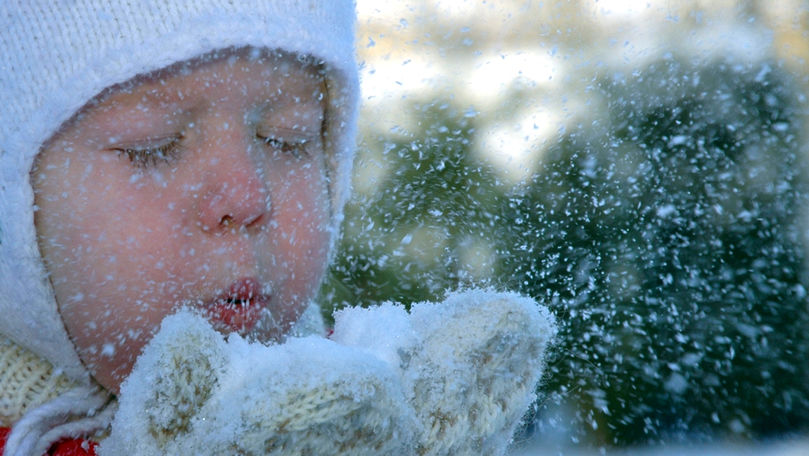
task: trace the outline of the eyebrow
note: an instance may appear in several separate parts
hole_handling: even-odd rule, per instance
[[[281,111],[294,108],[301,108],[324,114],[326,106],[321,102],[317,100],[307,100],[295,99],[295,97],[291,97],[291,99],[280,99],[275,97],[264,100],[261,104],[267,107],[263,112],[272,113],[276,111]]]

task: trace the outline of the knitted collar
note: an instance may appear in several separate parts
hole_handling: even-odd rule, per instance
[[[96,384],[84,385],[77,384],[63,372],[53,368],[49,362],[0,335],[0,425],[12,427],[3,450],[3,454],[17,455],[44,454],[53,443],[61,439],[92,435],[97,439],[107,432],[114,413],[117,408],[117,402],[111,394]]]
[[[52,365],[43,359],[5,338],[0,335],[0,425],[9,426],[15,423],[28,411],[35,407],[55,398],[77,386],[62,373],[54,371]]]

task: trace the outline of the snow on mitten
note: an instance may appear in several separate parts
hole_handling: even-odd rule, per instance
[[[552,316],[532,299],[509,293],[475,290],[452,294],[442,303],[420,303],[412,305],[409,316],[402,306],[388,304],[368,309],[346,309],[336,314],[333,339],[346,345],[360,347],[398,367],[407,399],[412,406],[422,426],[417,439],[417,454],[422,455],[458,455],[503,454],[515,429],[535,397],[535,389],[543,371],[545,349],[555,330]]]
[[[320,337],[292,338],[283,344],[269,346],[248,342],[237,335],[230,335],[227,341],[202,318],[185,310],[166,319],[158,333],[147,346],[121,389],[118,412],[114,420],[110,437],[101,443],[100,456],[122,455],[149,456],[171,454],[202,455],[236,454],[245,455],[348,455],[413,454],[414,435],[418,432],[415,417],[405,401],[399,379],[389,365],[358,349],[344,347]]]
[[[99,451],[100,455],[153,455],[164,454],[163,449],[173,441],[186,436],[192,432],[193,421],[202,407],[220,386],[219,379],[224,374],[227,361],[226,348],[221,336],[212,329],[203,319],[184,312],[164,320],[161,329],[144,349],[130,375],[121,386],[121,392],[118,397],[119,407],[115,415],[110,436],[103,441]]]

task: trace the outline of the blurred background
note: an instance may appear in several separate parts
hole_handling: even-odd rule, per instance
[[[614,450],[722,442],[744,446],[809,436],[809,136],[809,0],[599,1],[442,0],[385,2],[358,0],[357,46],[362,68],[361,138],[340,250],[322,292],[326,315],[343,306],[442,299],[447,290],[471,286],[518,290],[547,305],[558,318],[560,329],[536,403],[514,446],[558,452],[587,448]]]

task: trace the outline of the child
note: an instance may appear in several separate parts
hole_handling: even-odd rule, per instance
[[[212,355],[223,342],[206,332],[206,324],[237,341],[283,342],[286,336],[325,333],[317,306],[310,304],[326,269],[348,192],[358,101],[357,69],[353,57],[353,5],[347,1],[295,1],[239,2],[208,0],[147,2],[85,0],[57,6],[48,0],[3,2],[0,6],[0,173],[0,348],[0,424],[7,427],[4,455],[93,454],[95,443],[64,439],[108,433],[124,378],[133,386],[121,393],[123,417],[141,402],[137,393],[183,399],[182,391],[218,390],[227,380],[227,363]],[[418,434],[434,405],[414,406],[414,395],[403,392],[408,362],[378,348],[365,353],[352,348],[352,331],[368,331],[368,324],[340,332],[343,341],[300,350],[291,342],[257,354],[262,359],[327,363],[317,352],[341,353],[357,361],[352,370],[334,364],[338,379],[292,384],[261,392],[272,397],[310,397],[307,392],[327,390],[332,398],[339,385],[370,385],[379,393],[366,397],[362,411],[346,412],[348,405],[362,401],[348,392],[329,402],[338,412],[328,421],[343,424],[325,431],[303,414],[301,433],[279,452],[290,451],[316,436],[341,437],[379,451],[388,447],[348,432],[361,416],[386,416],[410,430],[422,451],[436,438]],[[214,423],[216,409],[194,421],[204,408],[168,401],[162,418],[140,435],[134,423],[116,417],[106,455],[134,451],[128,438],[157,439],[156,451],[183,450],[206,434],[200,422]],[[521,372],[520,392],[496,432],[511,431],[541,368],[542,353],[551,330],[546,324],[540,337],[528,334],[526,348],[510,343],[493,351],[503,360],[533,359],[506,370]],[[540,325],[525,303],[500,294],[487,318],[512,317],[449,355],[462,358],[508,336],[508,331],[532,332]],[[231,430],[230,447],[195,451],[232,451],[250,427],[265,454],[286,425],[239,416],[252,425]],[[196,310],[149,346],[140,365],[159,358],[164,375],[156,377],[146,366],[129,377],[136,360],[165,318],[183,307]],[[419,344],[397,346],[401,354],[438,339],[437,328],[419,334]],[[346,325],[386,315],[380,310],[345,318]],[[421,367],[438,363],[431,357],[416,357],[421,380],[431,375]],[[262,375],[273,375],[273,366],[258,362]],[[472,314],[491,300],[476,297]],[[441,313],[442,318],[464,322],[463,315]],[[301,403],[273,401],[295,411]],[[391,361],[388,365],[364,361],[369,357]],[[181,432],[167,423],[186,422]],[[532,326],[514,325],[527,317]],[[212,398],[195,398],[206,405]]]

